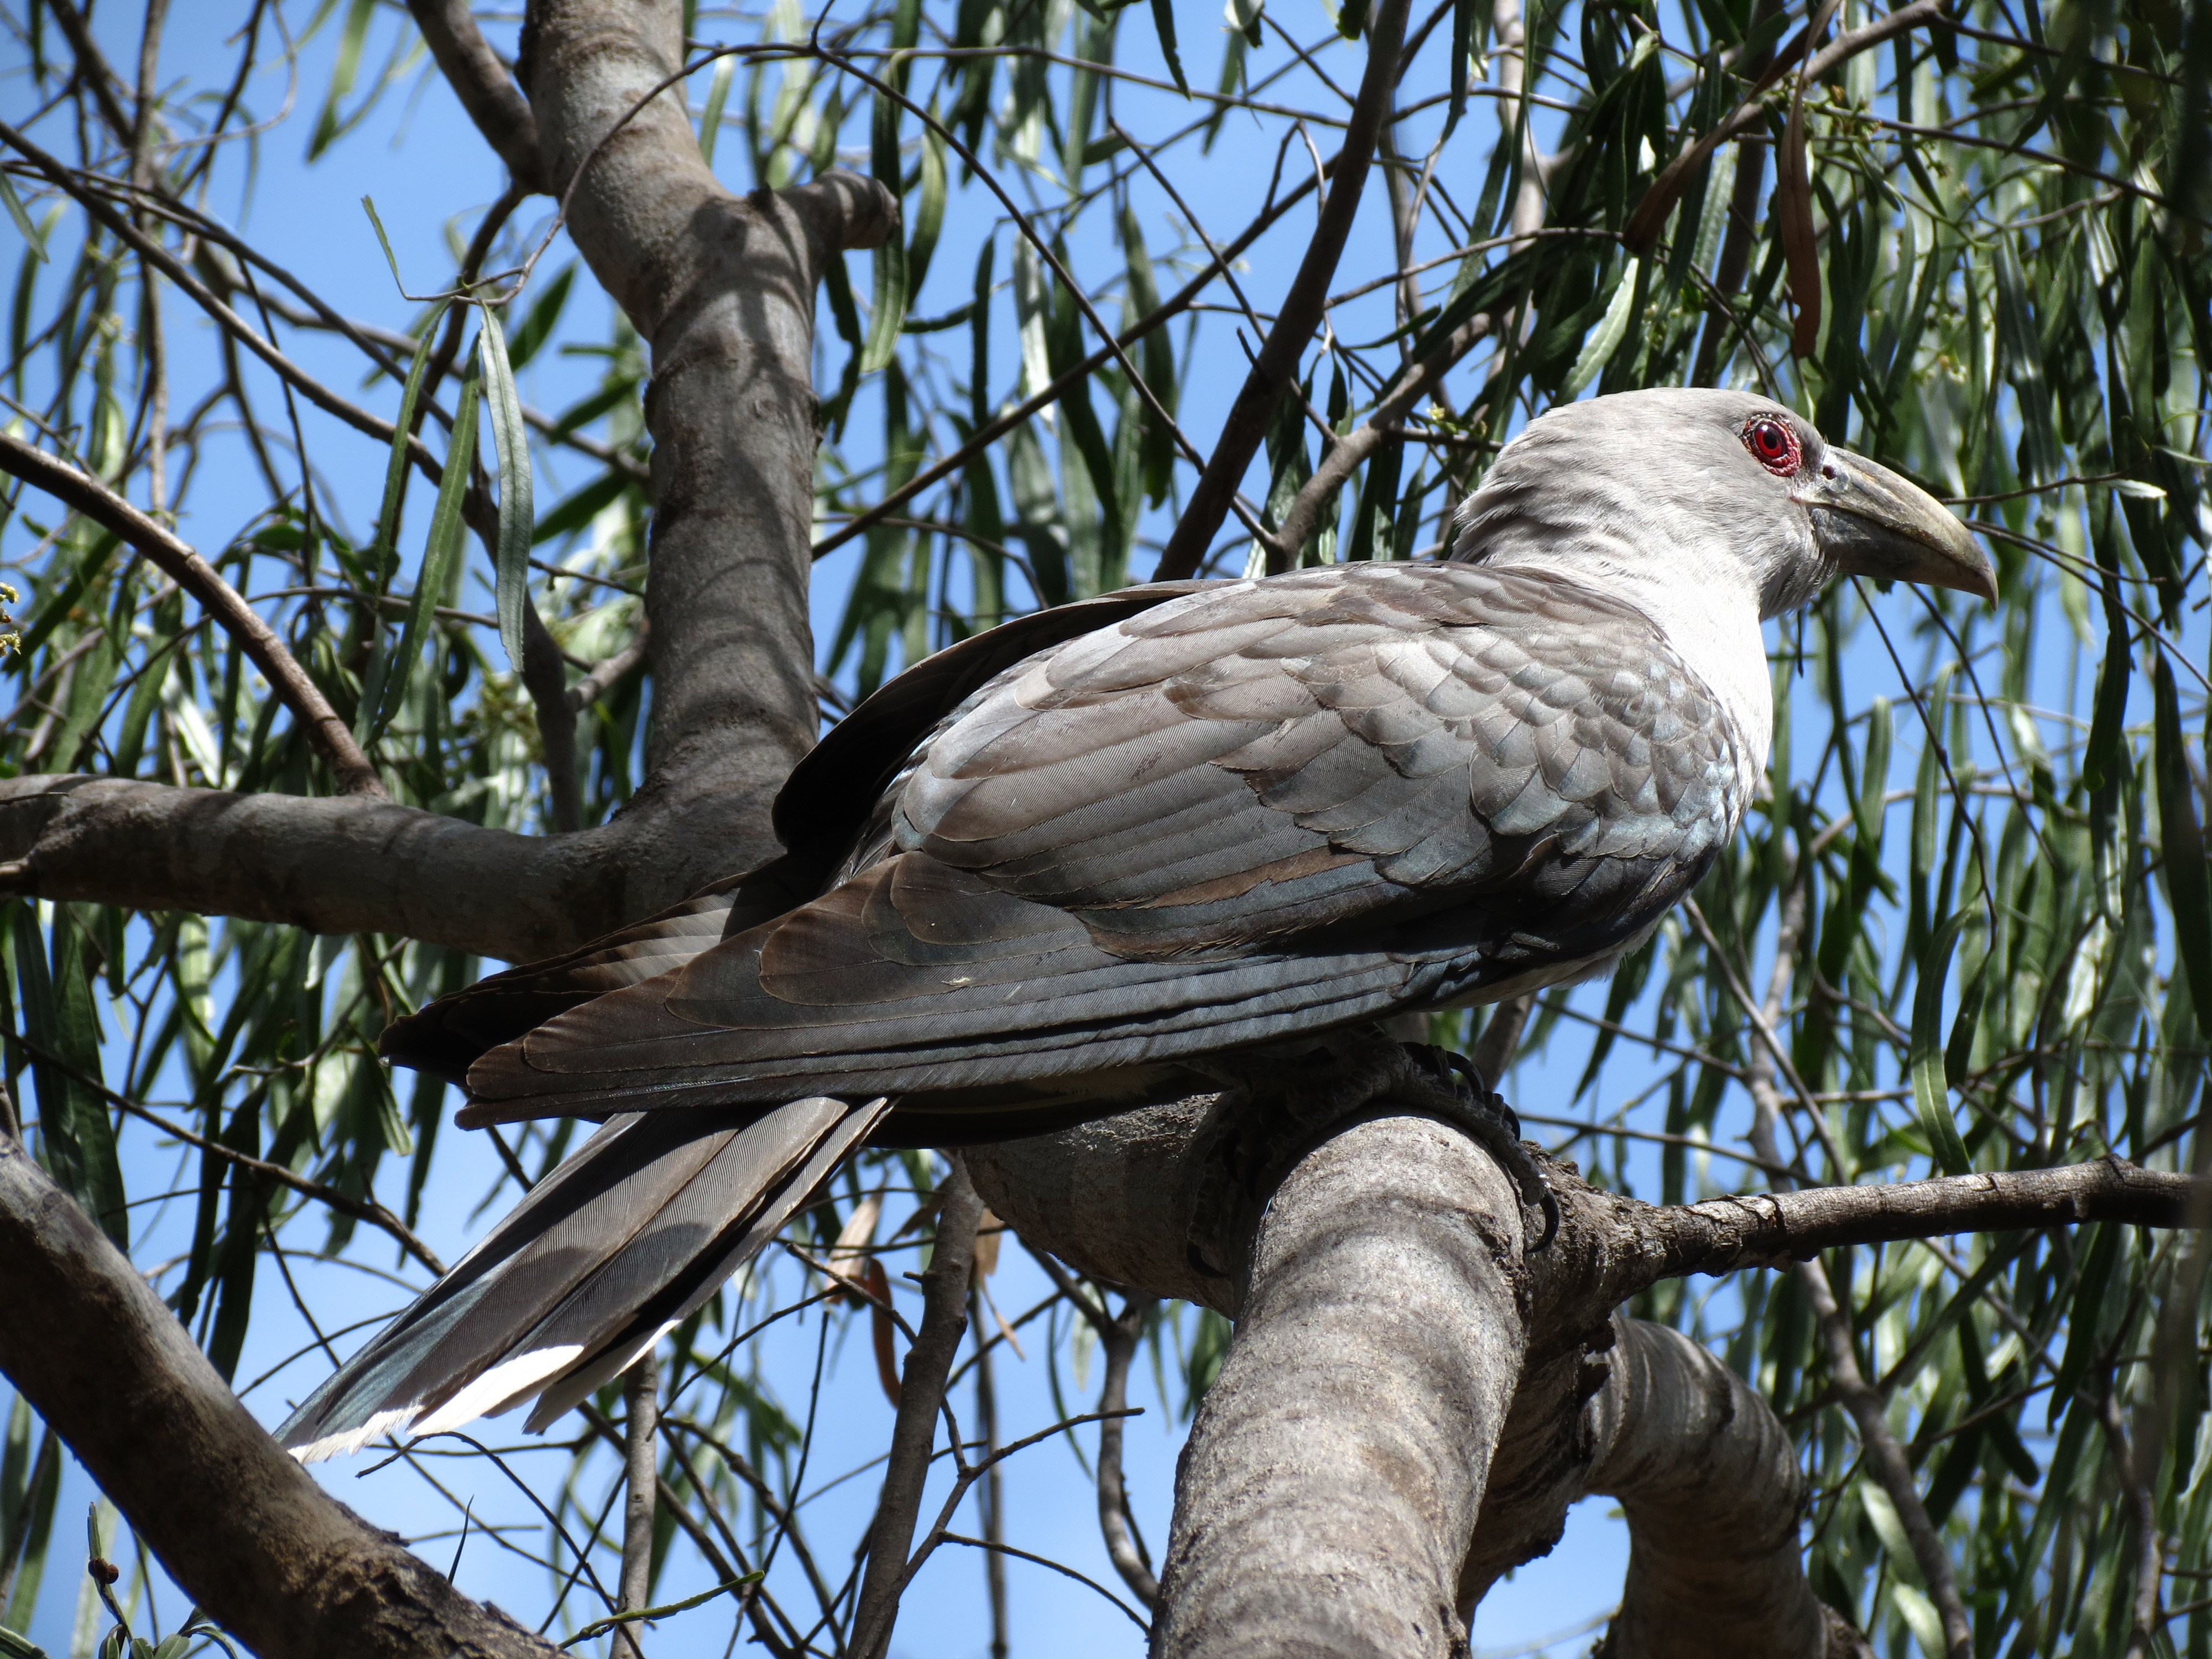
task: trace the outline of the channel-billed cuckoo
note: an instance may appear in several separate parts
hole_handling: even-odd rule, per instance
[[[337,1372],[279,1432],[303,1458],[447,1428],[534,1398],[536,1429],[618,1374],[703,1301],[862,1143],[946,1146],[1012,1138],[1219,1085],[1192,1064],[1404,1012],[1491,1001],[1604,971],[1689,892],[1735,831],[1768,761],[1772,684],[1760,628],[1845,573],[1996,594],[1992,568],[1952,514],[1899,475],[1832,445],[1787,408],[1744,392],[1670,390],[1602,397],[1551,410],[1505,447],[1462,511],[1448,560],[1341,564],[1255,580],[1155,583],[1024,617],[928,658],[865,702],[795,769],[775,809],[785,857],[566,957],[503,972],[392,1026],[386,1054],[465,1081],[465,1125],[568,1114],[605,1124],[433,1288]]]

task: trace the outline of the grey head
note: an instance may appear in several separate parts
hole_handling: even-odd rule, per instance
[[[1654,388],[1559,405],[1536,419],[1502,452],[1478,489],[1462,507],[1452,559],[1472,562],[1541,562],[1602,582],[1688,584],[1715,599],[1755,597],[1760,619],[1808,604],[1834,575],[1853,574],[1957,589],[1995,599],[1995,572],[1964,525],[1932,496],[1898,474],[1826,441],[1811,424],[1781,404],[1746,392]]]

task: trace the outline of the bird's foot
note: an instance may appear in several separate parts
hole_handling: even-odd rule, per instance
[[[1398,1103],[1458,1127],[1481,1144],[1513,1181],[1524,1207],[1542,1218],[1531,1250],[1546,1249],[1558,1231],[1559,1208],[1540,1170],[1522,1141],[1518,1117],[1463,1057],[1430,1045],[1391,1041],[1376,1030],[1334,1031],[1321,1042],[1293,1051],[1286,1047],[1245,1051],[1208,1067],[1226,1086],[1215,1113],[1193,1212],[1188,1259],[1209,1277],[1228,1277],[1229,1271],[1211,1261],[1221,1241],[1249,1231],[1237,1218],[1253,1217],[1299,1158],[1347,1120],[1382,1102]]]

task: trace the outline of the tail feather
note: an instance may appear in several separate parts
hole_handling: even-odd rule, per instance
[[[410,1437],[441,1431],[540,1395],[528,1426],[540,1428],[632,1364],[669,1328],[690,1314],[770,1237],[890,1108],[883,1099],[860,1107],[817,1096],[773,1109],[699,1109],[631,1115],[611,1120],[416,1303],[330,1377],[276,1433],[303,1462],[350,1451],[387,1432]]]

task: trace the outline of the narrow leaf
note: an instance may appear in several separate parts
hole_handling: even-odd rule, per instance
[[[1177,49],[1176,27],[1171,0],[1151,0],[1151,8],[1162,53],[1174,81],[1187,98],[1188,94],[1188,86]]]
[[[2177,951],[2185,967],[2200,1033],[2212,1034],[2212,878],[2208,878],[2206,846],[2194,805],[2194,785],[2184,745],[2176,690],[2170,665],[2162,650],[2154,661],[2154,758],[2164,865],[2174,921]]]
[[[523,664],[525,609],[529,605],[528,561],[534,521],[527,433],[496,308],[486,306],[479,339],[485,398],[497,459],[499,481],[498,532],[495,558],[496,609],[501,639],[512,666],[520,673]]]
[[[1640,262],[1632,258],[1620,271],[1611,299],[1595,330],[1587,338],[1559,393],[1560,401],[1571,400],[1594,380],[1620,345],[1627,331],[1633,311]]]
[[[25,240],[33,256],[42,263],[49,259],[43,236],[33,224],[12,182],[3,172],[0,172],[0,204]]]
[[[461,385],[443,476],[433,512],[416,588],[399,646],[395,653],[371,737],[380,734],[400,708],[426,634],[460,550],[463,531],[461,506],[477,446],[480,379],[477,365],[481,354],[471,351]]]
[[[1971,1163],[1957,1132],[1949,1102],[1942,1024],[1942,994],[1959,934],[1973,913],[1963,909],[1947,918],[1937,928],[1920,967],[1916,991],[1908,1064],[1918,1117],[1935,1158],[1947,1175],[1970,1173]]]

